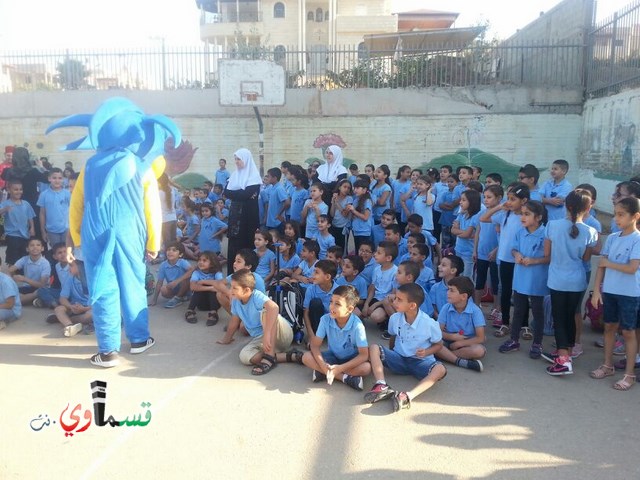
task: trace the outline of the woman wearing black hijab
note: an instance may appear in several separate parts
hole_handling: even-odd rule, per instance
[[[28,202],[34,210],[36,217],[34,220],[35,233],[38,238],[42,238],[42,236],[39,219],[39,208],[37,204],[39,194],[38,189],[38,183],[48,183],[48,171],[42,172],[31,163],[29,151],[23,147],[16,147],[13,154],[12,163],[12,167],[5,169],[2,173],[2,179],[9,183],[13,181],[22,181],[23,193],[22,199]]]

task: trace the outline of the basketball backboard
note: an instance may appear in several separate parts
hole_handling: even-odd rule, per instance
[[[273,62],[261,60],[233,60],[221,59],[218,64],[220,105],[225,106],[281,106],[285,104],[285,69],[280,65]]]

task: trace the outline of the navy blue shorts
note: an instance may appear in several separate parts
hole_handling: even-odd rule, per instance
[[[384,366],[388,368],[394,373],[402,375],[412,375],[418,379],[421,380],[427,377],[433,368],[437,365],[443,365],[432,356],[424,358],[405,357],[396,352],[379,344],[381,355],[381,360]]]
[[[357,353],[350,357],[342,359],[337,357],[332,351],[329,350],[321,352],[321,353],[324,360],[327,364],[332,365],[340,365],[346,363],[354,358],[358,355]]]
[[[640,297],[635,297],[606,293],[602,293],[603,301],[604,323],[619,323],[622,330],[634,330],[640,327],[638,320],[638,310],[640,302]]]

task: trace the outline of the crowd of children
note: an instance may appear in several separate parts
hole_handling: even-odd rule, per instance
[[[443,362],[482,373],[487,322],[496,337],[506,337],[498,352],[516,352],[526,340],[530,358],[549,360],[548,374],[556,376],[573,374],[573,362],[582,352],[580,311],[590,279],[590,256],[602,254],[595,277],[592,305],[604,304],[604,363],[590,374],[597,380],[614,374],[617,367],[625,372],[614,388],[627,391],[636,381],[634,368],[640,365],[637,336],[640,301],[640,233],[635,226],[640,218],[640,183],[633,180],[619,184],[613,199],[615,213],[609,238],[602,248],[599,236],[602,230],[593,210],[597,191],[587,183],[574,188],[565,177],[570,166],[563,159],[552,162],[549,180],[539,187],[540,170],[530,163],[520,168],[517,181],[504,186],[500,173],[489,173],[481,184],[481,167],[461,166],[455,171],[448,165],[425,172],[402,165],[393,181],[388,165],[367,165],[364,175],[352,164],[349,177],[339,178],[332,193],[314,176],[316,171],[286,162],[267,171],[259,198],[261,226],[254,234],[255,249],[239,250],[226,279],[221,264],[228,208],[223,189],[229,175],[223,158],[213,181],[193,190],[179,192],[167,179],[161,189],[163,216],[168,229],[150,305],[156,305],[161,295],[166,309],[188,304],[183,318],[192,325],[198,322],[196,310],[207,311],[207,326],[217,325],[221,308],[232,316],[219,343],[229,345],[237,331],[252,337],[239,356],[255,375],[265,374],[284,361],[298,363],[311,368],[313,381],[338,381],[362,391],[364,377],[372,373],[375,383],[364,399],[370,403],[392,398],[394,410],[409,408],[412,400],[447,375]],[[0,205],[5,220],[8,275],[0,274],[0,326],[19,316],[25,301],[38,307],[54,309],[47,321],[62,323],[65,336],[74,336],[92,323],[81,261],[67,266],[62,250],[68,227],[69,190],[64,187],[61,170],[52,169],[49,189],[41,194],[39,219],[22,197],[21,185],[14,181],[7,186],[9,198]],[[283,285],[299,294],[301,315],[298,319],[286,318],[275,294]],[[392,373],[414,375],[419,381],[412,390],[395,393],[386,381],[385,367]],[[555,339],[554,349],[544,349],[545,301],[550,302]],[[382,343],[369,344],[364,326],[366,322],[379,326]],[[306,333],[307,352],[290,348],[296,330]],[[494,303],[486,319],[479,305],[485,296]],[[34,238],[34,221],[41,222],[43,240]],[[52,264],[42,256],[48,244],[52,246]],[[626,354],[626,361],[613,363],[613,354]]]

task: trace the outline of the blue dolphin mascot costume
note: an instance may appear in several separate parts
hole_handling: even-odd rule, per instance
[[[160,249],[161,233],[161,210],[156,179],[164,169],[164,143],[169,135],[173,137],[175,146],[181,143],[181,132],[171,120],[163,116],[148,116],[126,98],[111,98],[103,103],[93,115],[85,114],[72,115],[50,126],[46,133],[61,127],[88,127],[88,135],[67,145],[61,150],[96,150],[81,171],[71,198],[70,213],[70,234],[75,247],[81,246],[94,321],[99,352],[91,357],[91,364],[103,367],[112,367],[118,364],[121,344],[121,325],[123,325],[133,354],[142,353],[156,343],[149,333],[147,300],[145,286],[145,250],[152,259]]]

